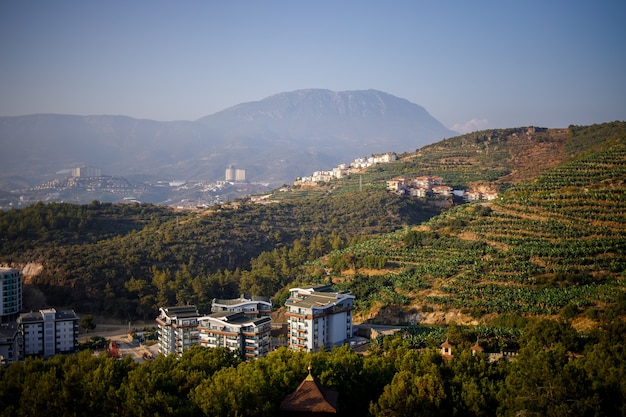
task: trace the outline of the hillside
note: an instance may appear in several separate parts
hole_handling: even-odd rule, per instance
[[[46,295],[48,305],[64,306],[119,317],[139,317],[150,321],[160,306],[192,303],[206,309],[214,298],[234,297],[243,292],[271,296],[301,274],[300,265],[323,255],[333,248],[339,248],[368,237],[400,228],[404,224],[425,221],[439,211],[427,202],[406,200],[378,190],[354,201],[332,196],[276,205],[237,204],[198,212],[178,212],[166,207],[135,204],[116,205],[96,202],[82,206],[55,203],[34,205],[24,209],[0,213],[0,263],[37,271],[36,275],[25,274],[29,289],[37,289]],[[26,308],[42,308],[39,304]]]
[[[452,318],[458,322],[478,322],[496,314],[547,315],[563,314],[577,316],[585,310],[584,318],[591,319],[600,314],[605,306],[616,300],[625,289],[626,249],[626,134],[624,122],[569,130],[567,140],[559,133],[557,153],[565,158],[559,165],[545,158],[548,164],[556,165],[530,180],[509,187],[498,200],[457,206],[426,223],[385,235],[330,255],[324,264],[335,269],[333,280],[356,293],[366,312],[361,318],[376,321],[408,321],[407,317],[425,316],[428,322],[443,323]],[[481,179],[465,168],[469,157],[456,147],[453,162],[448,141],[420,151],[411,162],[417,164],[417,159],[454,163],[457,168],[447,176],[465,184]],[[529,158],[519,154],[512,160],[502,157],[500,166],[494,166],[490,173],[501,172],[507,175],[490,177],[486,171],[483,179],[500,185],[504,181],[528,176],[520,162]],[[349,259],[355,264],[370,256],[386,260],[384,269],[350,267]],[[503,146],[497,145],[490,152],[502,155]],[[434,163],[432,172],[440,172]],[[543,163],[540,158],[534,168]]]
[[[624,219],[625,171],[625,123],[617,122],[603,125],[554,130],[519,128],[479,132],[452,138],[404,155],[395,163],[377,165],[361,173],[317,187],[274,193],[273,198],[282,202],[265,206],[241,203],[195,212],[183,212],[147,205],[90,204],[82,207],[66,204],[37,205],[0,214],[0,263],[30,268],[38,273],[28,277],[29,289],[43,291],[49,304],[63,303],[80,311],[151,319],[159,306],[191,303],[206,307],[212,298],[234,296],[242,292],[271,296],[281,306],[285,288],[298,282],[332,282],[357,294],[358,318],[380,322],[406,322],[423,318],[432,323],[486,321],[499,314],[546,315],[567,314],[591,321],[622,294],[626,232]],[[502,197],[497,201],[457,205],[458,201],[436,198],[418,199],[388,193],[385,180],[396,176],[441,175],[447,185],[496,188]]]

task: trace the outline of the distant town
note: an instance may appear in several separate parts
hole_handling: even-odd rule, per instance
[[[245,196],[253,203],[266,204],[272,202],[267,184],[251,183],[247,181],[245,169],[230,165],[225,169],[224,180],[210,181],[206,180],[176,181],[135,182],[123,177],[103,175],[100,168],[88,166],[73,167],[67,177],[56,178],[31,188],[15,191],[8,195],[0,196],[0,210],[22,207],[39,202],[62,202],[85,204],[95,200],[103,202],[126,202],[130,203],[155,202],[179,209],[202,209],[218,204],[223,204]],[[417,177],[397,177],[387,180],[387,190],[402,195],[421,198],[430,196],[449,197],[454,196],[462,198],[466,201],[492,200],[498,197],[498,193],[487,187],[465,190],[456,190],[445,184],[442,176],[419,176]],[[358,157],[348,164],[341,164],[330,170],[315,171],[310,175],[296,178],[292,185],[298,187],[313,187],[360,172],[372,166],[394,162],[398,159],[395,153],[391,152],[364,157]],[[284,187],[279,191],[287,191],[290,187]]]
[[[269,188],[266,184],[251,183],[246,180],[246,170],[230,164],[225,170],[224,179],[215,181],[202,180],[184,181],[171,180],[167,181],[140,182],[117,176],[103,175],[100,168],[89,166],[80,166],[64,172],[69,176],[59,177],[30,188],[12,191],[10,194],[0,195],[0,210],[22,207],[39,202],[61,202],[85,204],[95,200],[102,202],[125,202],[132,203],[155,202],[180,209],[196,209],[224,203],[244,195],[267,192]]]

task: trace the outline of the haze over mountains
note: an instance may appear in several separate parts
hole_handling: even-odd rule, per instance
[[[162,180],[219,180],[224,178],[224,169],[231,164],[246,170],[247,180],[276,186],[293,181],[296,177],[375,153],[412,151],[425,145],[456,135],[431,116],[423,107],[400,98],[375,90],[335,92],[318,88],[277,94],[256,102],[243,103],[195,121],[173,121],[165,122],[135,119],[125,116],[82,116],[43,114],[0,118],[0,189],[8,190],[33,186],[57,177],[73,167],[87,165],[100,168],[103,174],[139,179]]]

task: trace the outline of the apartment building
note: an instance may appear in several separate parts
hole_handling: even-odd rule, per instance
[[[353,334],[352,315],[354,296],[346,292],[335,292],[329,285],[318,285],[290,289],[290,296],[286,302],[288,322],[288,338],[289,346],[294,350],[303,350],[309,352],[315,352],[322,348],[330,349],[334,346],[345,344],[351,339]]]
[[[235,168],[235,166],[234,165],[230,165],[225,171],[225,181],[229,181],[244,182],[246,179],[246,173],[245,169],[241,169]]]
[[[165,355],[176,352],[179,357],[193,346],[198,345],[206,347],[226,347],[234,351],[238,350],[245,361],[265,356],[270,350],[271,319],[269,315],[271,311],[271,304],[268,299],[259,297],[247,297],[243,295],[235,299],[214,299],[212,305],[212,313],[208,315],[201,315],[195,306],[173,307],[160,308],[160,316],[156,320],[158,325],[159,353]]]
[[[212,313],[225,312],[242,312],[251,317],[262,317],[269,316],[271,312],[271,303],[268,297],[247,296],[243,293],[239,298],[233,299],[213,299],[211,310]]]
[[[71,353],[75,352],[78,345],[78,322],[79,318],[73,310],[64,310],[58,311],[54,308],[50,308],[28,313],[22,314],[17,318],[19,352],[20,358],[31,356],[35,356],[50,357],[58,353]]]
[[[72,168],[71,173],[72,177],[99,177],[103,174],[101,174],[101,170],[102,169],[93,167],[87,166],[79,166],[81,167]]]
[[[159,309],[160,313],[156,320],[158,327],[159,353],[165,355],[175,353],[180,356],[192,346],[199,344],[198,320],[200,316],[196,306],[167,307],[163,307]]]
[[[15,320],[21,311],[22,307],[23,275],[19,270],[11,268],[0,267],[0,321],[4,323]]]
[[[9,323],[0,323],[0,367],[17,361],[19,358],[18,328],[15,322]]]
[[[266,356],[269,352],[270,348],[271,320],[270,316],[258,317],[252,317],[244,312],[240,312],[220,311],[200,318],[198,328],[200,336],[200,345],[208,348],[226,347],[233,351],[239,351],[243,360],[251,360]]]

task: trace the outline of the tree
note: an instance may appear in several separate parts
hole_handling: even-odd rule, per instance
[[[80,322],[80,327],[84,329],[86,332],[90,330],[92,330],[96,328],[96,324],[94,323],[94,319],[92,315],[90,314],[86,314],[80,317],[80,319],[79,324]]]
[[[517,358],[513,363],[505,381],[505,386],[500,396],[501,410],[504,416],[546,416],[593,415],[595,410],[598,406],[598,400],[589,389],[590,383],[585,374],[573,365],[564,346],[559,343],[550,348],[546,348],[536,340],[532,341],[522,348]]]

